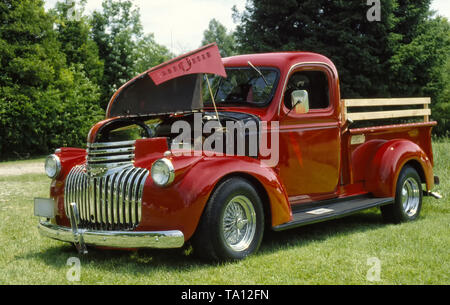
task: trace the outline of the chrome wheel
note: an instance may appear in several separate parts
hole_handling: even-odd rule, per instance
[[[194,251],[198,256],[212,260],[240,260],[256,252],[260,245],[263,237],[265,225],[265,218],[263,204],[254,186],[248,181],[240,177],[232,177],[221,182],[214,191],[210,197],[204,211],[200,222],[192,239]]]
[[[401,171],[397,180],[394,203],[380,207],[384,220],[393,223],[399,223],[414,220],[418,218],[421,210],[422,202],[422,188],[421,179],[415,168],[405,165]]]
[[[255,234],[257,225],[255,209],[251,201],[246,196],[240,195],[232,198],[226,205],[224,211],[222,222],[222,235],[227,246],[235,251],[243,251],[247,249],[253,241]]]
[[[409,217],[413,216],[417,213],[420,201],[420,188],[417,181],[413,178],[409,177],[404,182],[401,191],[401,201],[404,211]]]

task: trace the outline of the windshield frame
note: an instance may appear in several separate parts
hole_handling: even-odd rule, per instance
[[[222,82],[226,78],[220,77],[220,81],[218,86],[214,93],[214,99],[217,107],[247,107],[262,108],[267,106],[271,103],[274,98],[277,89],[279,85],[280,77],[280,71],[278,68],[270,66],[256,66],[261,72],[269,70],[275,72],[276,74],[271,91],[268,97],[264,102],[258,103],[250,103],[245,101],[236,103],[228,102],[221,102],[217,100],[217,95],[219,91],[219,88]],[[256,75],[257,73],[252,67],[248,66],[228,66],[230,67],[225,66],[225,71],[236,70],[248,70],[253,71]],[[204,106],[208,107],[213,106],[212,100],[204,100]]]

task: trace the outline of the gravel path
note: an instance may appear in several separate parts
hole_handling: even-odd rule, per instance
[[[21,164],[22,163],[16,164],[3,164],[5,165],[0,164],[0,176],[14,176],[26,174],[45,174],[44,165],[42,161],[38,161],[40,162],[29,162]]]

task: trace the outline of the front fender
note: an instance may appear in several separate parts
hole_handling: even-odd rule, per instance
[[[378,149],[367,171],[365,182],[367,190],[378,197],[395,197],[396,183],[401,170],[405,164],[410,162],[418,171],[420,176],[424,178],[427,186],[427,190],[431,190],[434,184],[432,166],[430,159],[422,149],[416,144],[407,140],[395,139],[386,142]]]
[[[222,156],[220,157],[202,157],[191,163],[182,173],[182,178],[176,178],[171,186],[165,188],[161,188],[153,184],[151,177],[147,179],[144,190],[143,199],[142,221],[138,229],[145,230],[162,230],[169,229],[183,231],[186,241],[192,236],[196,229],[205,206],[213,190],[224,177],[232,175],[249,175],[258,181],[265,190],[269,199],[272,222],[273,226],[289,221],[292,217],[287,195],[276,172],[271,168],[261,166],[260,161],[249,157]],[[174,157],[174,165],[177,157]]]

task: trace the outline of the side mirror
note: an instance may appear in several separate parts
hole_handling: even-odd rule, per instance
[[[309,101],[308,92],[305,90],[296,90],[291,93],[292,109],[298,114],[304,114],[309,112]]]

